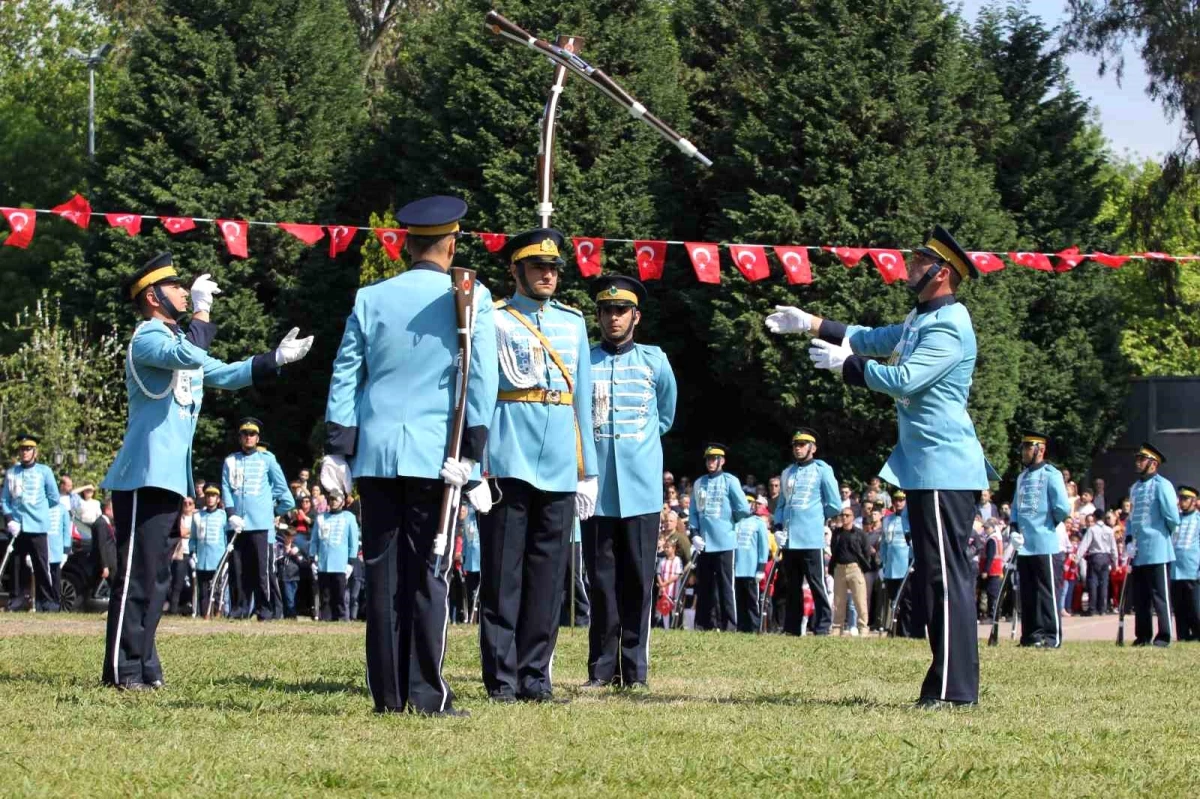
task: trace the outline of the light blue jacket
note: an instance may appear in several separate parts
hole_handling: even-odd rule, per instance
[[[358,291],[333,367],[325,417],[330,429],[328,450],[349,457],[354,477],[414,477],[436,480],[447,454],[448,432],[456,395],[458,343],[454,300],[449,274],[426,262],[419,262],[404,273]],[[489,291],[477,281],[474,293],[474,315],[463,456],[480,461],[495,407],[497,370],[493,304]]]
[[[880,542],[881,578],[887,580],[904,579],[907,575],[913,560],[911,543],[909,539],[910,529],[907,508],[899,514],[892,514],[884,518]]]
[[[129,406],[128,423],[123,445],[101,485],[109,491],[156,487],[182,495],[194,495],[192,468],[192,442],[203,398],[203,388],[240,389],[250,386],[255,380],[277,372],[272,352],[230,364],[208,356],[206,347],[216,329],[213,324],[193,321],[189,324],[194,340],[204,340],[204,348],[192,343],[184,332],[156,319],[142,322],[135,331],[126,353],[125,370]]]
[[[903,324],[874,329],[852,325],[845,330],[854,354],[871,358],[888,358],[887,363],[853,358],[844,365],[843,375],[848,383],[864,382],[867,387],[895,398],[900,440],[879,475],[884,481],[906,489],[982,490],[989,487],[989,479],[1000,479],[986,460],[967,409],[976,357],[976,340],[968,310],[951,297],[932,301],[924,314],[914,308]]]
[[[318,515],[313,525],[309,548],[310,555],[317,561],[319,573],[344,573],[349,561],[356,557],[359,549],[359,529],[353,514],[345,510]]]
[[[576,445],[578,433],[582,450],[583,476],[598,476],[595,438],[588,433],[593,421],[591,368],[578,368],[591,362],[586,328],[581,312],[553,300],[541,303],[517,294],[504,301],[522,314],[549,341],[574,379],[572,406],[533,402],[497,401],[488,443],[488,472],[493,477],[519,479],[542,491],[575,492],[579,478]],[[497,307],[495,313],[500,391],[540,389],[567,392],[566,380],[535,335],[507,311]]]
[[[735,525],[737,544],[734,559],[735,578],[753,578],[764,568],[769,556],[769,533],[764,517],[752,515],[741,520]]]
[[[193,514],[192,521],[191,546],[196,558],[196,571],[216,571],[227,544],[227,515],[224,509],[217,508],[212,511],[202,509]]]
[[[661,439],[671,428],[675,414],[677,388],[673,371],[661,348],[632,343],[621,348],[603,342],[591,348],[592,427],[599,470],[596,516],[624,518],[660,512],[663,502],[662,474],[663,462]]]
[[[1026,469],[1018,476],[1011,509],[1010,523],[1016,525],[1025,539],[1017,554],[1022,556],[1056,554],[1063,551],[1056,526],[1070,516],[1071,507],[1061,472],[1053,465],[1044,461],[1040,464]]]
[[[1175,559],[1172,565],[1171,580],[1200,580],[1200,512],[1194,511],[1180,515],[1180,521],[1173,536],[1173,544]]]
[[[50,509],[50,528],[47,534],[48,564],[62,564],[72,549],[71,525],[70,515],[61,505],[57,504]]]
[[[3,488],[0,492],[0,505],[5,521],[14,520],[21,525],[22,533],[48,533],[52,527],[50,512],[53,507],[60,507],[56,480],[50,468],[37,462],[27,468],[18,464],[9,467],[4,480]]]
[[[248,454],[243,451],[235,452],[226,458],[223,465],[221,483],[222,501],[228,515],[236,515],[242,518],[246,531],[274,530],[275,517],[286,513],[295,507],[295,502],[282,470],[272,452],[257,450]]]
[[[479,572],[481,568],[481,557],[478,519],[474,507],[468,505],[467,517],[464,523],[463,530],[462,563],[464,572]]]
[[[1136,552],[1133,562],[1134,566],[1150,565],[1174,562],[1175,556],[1172,537],[1180,522],[1176,491],[1172,483],[1159,473],[1149,478],[1135,482],[1130,490],[1131,509],[1126,528],[1128,537],[1132,537],[1136,545]]]
[[[787,549],[824,549],[825,520],[838,515],[842,508],[840,493],[832,467],[822,460],[814,459],[805,464],[793,464],[784,469],[780,477],[780,497],[775,509],[775,519],[787,533],[787,539],[783,546]]]
[[[700,535],[704,539],[706,552],[721,552],[734,550],[736,546],[735,523],[751,515],[751,509],[738,480],[722,471],[715,474],[707,474],[693,481],[688,526],[692,536]]]

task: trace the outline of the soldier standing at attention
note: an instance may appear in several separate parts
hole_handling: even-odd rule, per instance
[[[710,443],[705,451],[706,474],[694,481],[692,488],[692,509],[688,523],[694,554],[698,558],[696,568],[696,602],[695,629],[735,631],[737,618],[734,575],[734,551],[736,547],[735,523],[751,515],[751,508],[737,479],[723,471],[727,449],[723,444]]]

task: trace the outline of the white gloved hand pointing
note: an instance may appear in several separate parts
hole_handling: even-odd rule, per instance
[[[305,357],[311,348],[314,337],[310,336],[303,338],[299,338],[299,327],[293,327],[285,336],[275,351],[276,366],[283,366],[297,361]]]
[[[798,308],[790,306],[775,306],[775,312],[767,317],[765,321],[767,327],[770,332],[777,334],[812,333],[812,315]]]
[[[193,313],[205,313],[210,312],[215,294],[221,293],[221,290],[216,282],[212,280],[209,273],[205,273],[196,278],[189,290]]]

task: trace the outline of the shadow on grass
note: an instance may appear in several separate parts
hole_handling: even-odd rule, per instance
[[[683,694],[613,692],[599,697],[639,704],[668,704],[700,706],[714,705],[721,706],[763,706],[854,708],[873,710],[906,710],[912,707],[912,702],[886,702],[860,696],[833,698],[819,698],[802,696],[794,694],[767,694],[732,697],[699,697]]]
[[[234,687],[273,691],[289,694],[345,694],[367,696],[368,692],[365,686],[358,683],[340,682],[325,680],[317,680],[290,682],[271,677],[252,677],[245,674],[219,679],[212,681],[213,687]]]

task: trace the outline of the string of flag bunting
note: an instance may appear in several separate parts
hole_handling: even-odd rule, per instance
[[[804,285],[812,282],[810,252],[829,252],[850,269],[868,257],[887,285],[907,278],[904,249],[811,245],[724,244],[680,241],[574,237],[572,241],[577,267],[585,278],[601,275],[604,244],[632,244],[641,280],[662,279],[668,246],[684,246],[699,283],[720,284],[720,250],[725,249],[741,274],[750,282],[767,279],[771,272],[768,249],[772,250],[790,284]],[[195,229],[199,223],[217,225],[231,256],[249,258],[248,231],[251,226],[278,227],[311,247],[328,236],[330,258],[345,252],[361,230],[373,233],[389,259],[398,261],[407,233],[406,229],[228,219],[142,215],[123,212],[95,212],[104,217],[110,227],[124,229],[129,236],[139,236],[145,220],[158,220],[172,236]],[[1015,264],[1043,272],[1066,272],[1088,259],[1115,269],[1132,260],[1158,260],[1176,262],[1200,261],[1200,255],[1175,255],[1159,252],[1116,254],[1081,252],[1077,246],[1052,253],[1034,252],[970,252],[970,257],[981,273],[992,273],[1006,268],[1002,255]],[[77,193],[68,201],[50,209],[0,207],[11,231],[2,245],[25,248],[33,241],[38,214],[58,216],[86,230],[94,213],[87,199]],[[505,233],[468,231],[464,234],[478,237],[489,252],[501,251],[509,236]]]

